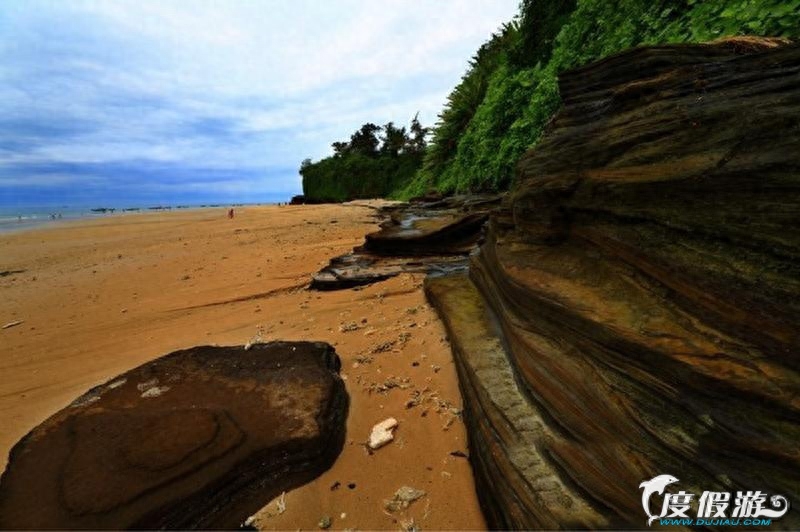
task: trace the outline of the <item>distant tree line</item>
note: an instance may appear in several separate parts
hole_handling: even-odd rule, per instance
[[[304,196],[311,201],[327,201],[336,202],[362,198],[386,197],[408,184],[420,167],[427,147],[426,137],[429,129],[421,125],[417,114],[411,121],[409,127],[397,127],[392,121],[380,126],[367,122],[351,135],[349,141],[340,141],[332,143],[333,155],[315,162],[306,158],[301,164],[300,171],[303,181]]]

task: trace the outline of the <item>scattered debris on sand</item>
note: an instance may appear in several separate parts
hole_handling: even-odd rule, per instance
[[[416,489],[408,486],[403,486],[396,491],[392,498],[384,501],[384,509],[392,513],[397,511],[406,509],[414,502],[427,495],[425,491]]]

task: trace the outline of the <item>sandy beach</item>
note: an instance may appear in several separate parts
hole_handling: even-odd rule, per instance
[[[373,207],[360,205],[242,207],[230,221],[223,209],[138,214],[75,222],[0,236],[0,271],[13,272],[0,277],[0,325],[22,322],[0,331],[0,424],[0,451],[4,468],[9,450],[28,431],[83,392],[131,368],[175,350],[196,345],[235,345],[257,339],[320,340],[334,344],[342,360],[342,373],[351,399],[345,448],[333,467],[316,480],[285,495],[285,512],[278,514],[275,500],[255,516],[254,525],[264,529],[315,529],[322,516],[332,517],[333,528],[394,529],[413,523],[427,529],[484,529],[468,461],[459,453],[468,453],[463,423],[457,414],[461,406],[455,371],[444,330],[421,292],[422,275],[405,275],[361,289],[319,293],[304,290],[310,275],[332,257],[351,250],[378,222]],[[363,445],[373,424],[391,416],[399,420],[395,441],[369,456]],[[383,511],[384,501],[403,485],[426,491],[427,496],[394,516]],[[423,399],[414,407],[405,405],[415,392]]]

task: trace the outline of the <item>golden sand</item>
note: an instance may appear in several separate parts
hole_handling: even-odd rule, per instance
[[[332,528],[393,529],[413,524],[426,529],[463,529],[486,528],[478,507],[471,470],[466,459],[450,452],[468,452],[463,422],[455,413],[461,406],[455,370],[444,330],[421,292],[421,275],[405,275],[358,290],[311,292],[303,289],[312,274],[334,256],[351,250],[377,222],[372,207],[361,205],[243,207],[229,221],[223,208],[125,215],[77,222],[0,236],[0,271],[25,271],[0,277],[0,326],[19,320],[23,323],[0,331],[0,446],[4,468],[10,448],[33,427],[90,388],[129,369],[177,349],[206,344],[233,345],[255,339],[320,340],[334,344],[343,362],[342,371],[351,400],[345,448],[332,468],[316,480],[285,495],[282,514],[275,500],[255,516],[254,525],[266,529],[315,529],[322,516],[332,518]],[[363,446],[373,425],[390,416],[400,421],[394,441],[370,455]],[[427,493],[406,510],[387,512],[383,503],[404,485]],[[420,404],[406,408],[415,391],[422,392]]]

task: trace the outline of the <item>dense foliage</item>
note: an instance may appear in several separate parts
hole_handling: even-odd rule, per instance
[[[423,156],[421,146],[407,162],[387,157],[382,148],[372,147],[372,153],[357,157],[343,152],[304,168],[304,187],[334,199],[380,195],[408,198],[434,190],[444,193],[507,189],[512,183],[516,163],[525,150],[535,144],[560,104],[557,80],[558,73],[637,45],[710,41],[728,36],[748,35],[800,37],[800,0],[522,0],[519,15],[496,33],[477,51],[461,81],[450,94],[433,132],[433,137]]]
[[[478,51],[459,85],[452,91],[435,127],[432,142],[425,156],[423,168],[399,195],[406,198],[433,189],[444,192],[507,189],[513,178],[515,165],[522,153],[536,142],[560,103],[557,84],[558,73],[633,46],[646,44],[708,41],[731,35],[755,35],[797,37],[800,32],[800,0],[523,0],[517,20],[506,25]]]
[[[336,142],[332,144],[334,154],[317,162],[306,159],[301,165],[300,172],[302,176],[304,196],[310,200],[336,202],[359,198],[385,197],[407,185],[420,168],[426,147],[425,137],[429,128],[422,127],[416,116],[412,119],[408,133],[405,127],[396,127],[392,121],[381,127],[371,123],[365,124],[351,136],[349,141]]]

